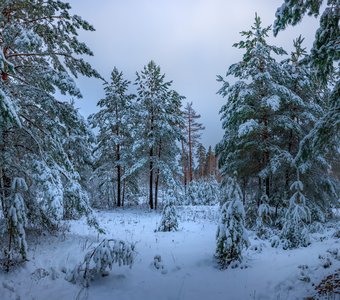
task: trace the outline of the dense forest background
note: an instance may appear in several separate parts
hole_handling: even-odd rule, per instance
[[[86,217],[88,224],[103,232],[93,212],[93,208],[108,209],[125,206],[144,205],[155,210],[164,205],[221,205],[221,222],[229,229],[219,236],[217,243],[217,256],[222,266],[228,266],[230,262],[240,257],[242,247],[248,245],[243,236],[246,227],[256,230],[260,235],[269,237],[273,230],[278,230],[286,248],[309,245],[308,226],[316,222],[323,223],[332,217],[332,209],[338,205],[340,170],[339,151],[340,98],[339,79],[339,3],[329,0],[324,11],[320,12],[321,1],[286,1],[277,13],[274,28],[264,26],[257,14],[251,28],[241,33],[242,40],[234,45],[243,55],[243,59],[227,68],[226,77],[237,79],[230,84],[224,76],[216,77],[221,85],[219,93],[225,100],[220,112],[224,136],[220,143],[205,148],[200,140],[204,127],[200,122],[200,114],[194,110],[194,99],[187,99],[172,87],[172,83],[154,61],[147,62],[143,69],[137,71],[134,83],[126,80],[123,73],[112,65],[111,78],[104,78],[82,58],[93,53],[77,36],[79,30],[94,31],[93,26],[79,16],[70,14],[70,5],[62,1],[49,0],[45,1],[7,0],[0,3],[0,214],[0,230],[4,238],[0,241],[2,261],[7,271],[14,262],[28,259],[27,232],[54,232],[59,230],[61,221]],[[288,53],[280,47],[268,44],[267,39],[272,30],[275,35],[290,24],[296,25],[305,14],[321,15],[313,49],[307,54],[301,35],[294,42],[294,52]],[[83,96],[74,82],[79,75],[102,79],[106,97],[98,100],[98,111],[86,119],[80,115],[73,102],[58,100],[56,92],[76,98]],[[226,233],[234,225],[235,236],[240,236],[229,245]],[[238,224],[230,225],[229,220],[237,220]]]

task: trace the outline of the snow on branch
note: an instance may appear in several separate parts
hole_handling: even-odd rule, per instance
[[[104,239],[99,245],[87,253],[84,258],[83,262],[82,262],[75,266],[73,270],[68,273],[65,278],[68,281],[75,284],[78,283],[82,284],[84,287],[88,287],[91,280],[92,280],[99,275],[103,276],[103,277],[108,275],[107,269],[111,270],[113,264],[117,264],[120,266],[125,265],[131,268],[134,262],[135,255],[136,255],[134,243],[128,243],[120,240],[112,239]]]

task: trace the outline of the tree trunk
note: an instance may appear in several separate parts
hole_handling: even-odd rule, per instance
[[[7,214],[7,211],[8,207],[6,207],[6,199],[10,196],[11,192],[11,178],[7,176],[5,171],[4,169],[0,169],[0,189],[1,193],[2,201],[1,201],[3,213],[6,218]],[[7,130],[3,130],[0,142],[0,155],[1,159],[5,162],[6,161],[4,157],[6,145],[9,139]]]
[[[290,192],[290,187],[289,182],[290,184],[290,169],[288,168],[286,169],[285,180],[285,189],[288,196],[289,190]],[[293,130],[291,129],[289,134],[288,151],[291,155],[292,154],[293,138]]]
[[[193,165],[192,149],[192,145],[191,126],[191,117],[189,116],[188,132],[188,136],[189,152],[189,184],[193,179],[193,169],[192,171]]]
[[[258,177],[258,191],[257,204],[258,208],[260,204],[260,200],[262,195],[262,178],[260,177]]]
[[[157,209],[158,203],[158,190],[159,184],[160,170],[158,167],[156,172],[155,189],[155,209]],[[158,160],[160,160],[161,154],[161,140],[159,144],[158,155]]]
[[[263,137],[264,137],[264,142],[266,146],[267,147],[269,135],[268,130],[268,120],[267,116],[264,116],[264,127],[265,125]],[[270,178],[268,175],[265,179],[265,191],[268,198],[270,198]],[[269,152],[267,148],[266,149],[264,155],[264,166],[267,167],[269,163]]]
[[[156,173],[155,188],[155,210],[157,209],[158,203],[158,191],[159,181],[160,171],[158,168]]]
[[[124,206],[125,202],[125,195],[126,183],[126,179],[123,179],[123,184],[122,199],[122,206]]]
[[[121,205],[121,166],[119,161],[120,159],[120,146],[119,144],[117,145],[116,156],[117,168],[117,206],[120,207]]]
[[[243,185],[242,195],[243,199],[243,205],[245,205],[246,199],[246,191],[247,181],[246,177],[243,177],[242,182],[243,180],[242,184],[243,182],[242,186]]]
[[[269,199],[270,195],[270,177],[268,177],[270,176],[266,177],[265,181],[266,187],[266,194],[268,197]]]
[[[183,177],[183,181],[185,189],[186,192],[187,184],[187,165],[185,149],[184,145],[184,141],[182,138],[181,142],[182,148],[182,163]]]
[[[153,206],[153,160],[152,162],[153,156],[153,149],[151,146],[149,154],[150,161],[149,168],[149,203],[150,209],[151,209],[155,208]]]

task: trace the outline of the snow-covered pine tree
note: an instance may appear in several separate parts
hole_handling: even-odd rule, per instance
[[[232,75],[241,80],[230,86],[220,75],[217,80],[224,83],[219,92],[222,96],[227,97],[227,102],[221,109],[222,120],[225,133],[223,138],[216,148],[219,155],[219,164],[223,176],[231,175],[236,170],[240,180],[247,183],[249,189],[247,193],[252,195],[256,189],[258,206],[264,189],[269,199],[269,204],[278,210],[281,206],[286,206],[288,201],[284,201],[285,197],[289,192],[294,170],[293,166],[294,158],[299,150],[299,143],[308,132],[320,115],[322,108],[319,104],[319,93],[318,88],[309,72],[293,59],[279,63],[273,58],[272,53],[278,55],[286,54],[283,49],[267,44],[266,40],[271,26],[263,28],[260,19],[257,15],[252,29],[241,33],[246,39],[233,46],[246,50],[242,61],[230,66],[226,76]],[[317,167],[321,174],[326,174],[325,169]],[[324,158],[320,156],[318,164],[322,164]],[[315,186],[309,190],[315,195]],[[309,197],[313,200],[318,197]],[[303,56],[301,52],[298,56]]]
[[[337,48],[340,33],[339,22],[339,4],[337,0],[320,1],[307,0],[302,2],[291,0],[285,0],[281,7],[276,10],[276,18],[273,31],[275,36],[282,30],[286,29],[287,25],[297,25],[303,18],[305,14],[312,15],[317,18],[321,13],[320,21],[320,25],[316,32],[315,39],[311,52],[311,61],[318,71],[319,77],[326,81],[327,81],[327,76],[335,70],[333,69],[339,67],[333,62],[337,62],[340,58],[340,54]],[[325,6],[322,6],[323,2],[327,2]],[[324,12],[320,11],[322,7],[324,7]]]
[[[332,90],[328,98],[329,103],[324,113],[300,144],[300,150],[296,158],[297,165],[305,160],[328,152],[330,147],[338,149],[338,142],[340,138],[340,90],[339,67],[340,52],[338,48],[340,31],[339,24],[340,17],[338,0],[321,1],[315,1],[311,0],[301,1],[285,0],[281,7],[277,9],[276,18],[274,25],[274,35],[276,36],[279,31],[283,30],[289,25],[295,25],[299,23],[306,14],[317,17],[321,14],[320,21],[320,25],[316,32],[314,43],[307,61],[315,70],[319,81],[322,82],[325,88],[331,86]],[[323,5],[324,1],[328,3]],[[322,7],[325,10],[321,11]]]
[[[96,177],[99,186],[106,186],[110,187],[102,197],[111,198],[109,206],[117,205],[118,207],[124,204],[125,189],[130,189],[126,185],[129,176],[124,176],[129,173],[129,167],[133,165],[133,160],[131,156],[132,148],[132,138],[131,127],[133,124],[133,100],[136,96],[128,92],[130,81],[124,79],[123,74],[115,67],[111,74],[110,83],[104,83],[105,97],[99,101],[97,105],[100,109],[100,111],[90,116],[89,119],[93,127],[98,128],[97,145],[95,148],[95,156],[96,156],[94,177]],[[110,197],[110,193],[114,196]]]
[[[247,178],[258,185],[259,198],[262,192],[262,183],[264,178],[266,193],[270,198],[270,173],[268,169],[273,150],[271,145],[276,145],[270,132],[274,122],[274,117],[280,108],[282,101],[281,97],[291,92],[280,85],[280,81],[285,72],[270,54],[282,55],[286,52],[281,48],[269,45],[265,42],[271,27],[263,28],[260,19],[256,14],[255,22],[250,31],[240,32],[246,38],[233,46],[245,50],[242,61],[230,66],[226,76],[233,75],[241,80],[230,86],[220,75],[217,80],[224,84],[218,93],[227,98],[227,102],[221,109],[220,113],[225,133],[223,138],[216,148],[219,157],[219,165],[222,169],[222,176],[227,176],[237,172],[239,178]]]
[[[176,200],[173,192],[172,191],[168,191],[165,201],[166,201],[163,209],[162,214],[161,222],[157,230],[157,231],[168,232],[173,231],[177,231],[178,229],[178,217],[175,205],[175,200]]]
[[[25,227],[27,226],[27,212],[23,195],[28,189],[27,185],[24,179],[20,177],[15,177],[12,182],[10,199],[6,199],[4,204],[7,209],[7,221],[8,243],[8,248],[4,250],[5,258],[5,264],[6,271],[9,271],[10,266],[18,259],[18,254],[23,261],[27,258],[27,254],[28,250],[27,247]]]
[[[321,216],[329,209],[331,203],[337,199],[336,190],[337,183],[332,173],[328,172],[334,167],[331,160],[327,157],[337,156],[337,148],[329,144],[326,151],[317,155],[303,155],[303,161],[300,152],[300,145],[310,133],[313,128],[326,113],[328,110],[330,89],[325,87],[315,75],[315,69],[307,64],[308,59],[306,55],[306,50],[303,46],[303,38],[300,36],[293,41],[294,49],[290,58],[282,62],[282,67],[286,70],[289,75],[285,79],[285,85],[303,100],[298,102],[294,99],[291,99],[285,103],[290,109],[285,110],[280,118],[281,122],[286,124],[286,133],[281,138],[280,145],[287,144],[287,149],[283,148],[289,156],[284,151],[278,152],[273,160],[277,165],[285,174],[282,178],[281,184],[285,186],[285,193],[289,195],[289,187],[292,183],[294,179],[296,171],[294,165],[298,164],[301,177],[305,184],[305,188],[304,192],[309,201],[309,205],[313,210],[320,212],[318,217],[319,221],[325,217]],[[281,127],[276,130],[282,132]]]
[[[242,194],[235,178],[231,178],[229,181],[230,185],[228,189],[230,192],[228,196],[228,201],[222,205],[220,218],[217,230],[216,239],[217,240],[216,245],[215,257],[220,268],[224,269],[230,266],[235,268],[242,260],[242,249],[249,246],[249,242],[246,229],[244,225],[245,213],[243,205],[241,201]]]
[[[152,61],[140,72],[137,72],[137,77],[135,84],[137,87],[137,102],[136,106],[137,118],[137,127],[134,134],[134,152],[137,158],[136,165],[140,168],[147,166],[148,170],[149,192],[149,205],[151,209],[157,208],[159,184],[161,180],[168,186],[175,185],[174,179],[178,169],[177,155],[179,151],[176,141],[179,141],[181,137],[181,129],[183,126],[183,119],[181,115],[181,104],[184,97],[179,95],[176,91],[170,89],[172,82],[165,82],[165,75],[161,73],[160,67]]]
[[[301,246],[307,247],[310,243],[309,233],[306,224],[311,222],[311,216],[309,208],[306,205],[306,200],[303,194],[303,184],[300,180],[299,175],[299,171],[297,171],[297,177],[296,181],[292,184],[290,189],[294,192],[290,199],[290,203],[285,215],[284,223],[281,234],[281,237],[285,240],[284,245],[285,249],[295,248]]]
[[[80,91],[76,86],[72,77],[80,75],[99,77],[98,73],[86,62],[80,56],[93,54],[88,47],[77,39],[79,29],[94,30],[92,26],[77,15],[70,14],[70,5],[61,1],[30,1],[12,0],[0,2],[0,29],[2,37],[0,43],[0,69],[1,73],[0,88],[0,196],[2,201],[9,196],[12,183],[17,174],[30,174],[29,187],[24,200],[27,208],[27,222],[29,226],[50,228],[64,216],[65,203],[72,197],[74,207],[81,214],[88,214],[90,223],[96,223],[90,215],[91,211],[84,189],[80,186],[80,161],[88,155],[87,146],[78,148],[82,143],[73,142],[82,140],[84,131],[81,126],[86,126],[72,104],[56,100],[54,95],[56,91],[76,97],[81,97]],[[9,208],[2,206],[3,214],[7,219]],[[67,188],[76,185],[80,188],[74,189]]]

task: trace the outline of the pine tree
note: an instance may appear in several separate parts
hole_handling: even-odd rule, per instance
[[[175,202],[175,198],[173,192],[169,191],[166,198],[166,202],[163,209],[161,222],[157,230],[157,231],[168,232],[173,231],[177,231],[178,229],[178,216],[176,211]]]
[[[227,102],[221,109],[222,120],[225,133],[222,141],[218,144],[216,149],[219,156],[219,164],[223,176],[228,176],[237,170],[238,178],[247,184],[251,197],[257,189],[257,203],[259,206],[263,188],[269,200],[269,204],[276,207],[277,212],[279,206],[284,206],[288,204],[285,197],[289,192],[289,187],[292,181],[295,157],[299,150],[299,144],[322,113],[323,109],[320,103],[320,90],[309,70],[301,65],[300,61],[303,57],[302,38],[295,41],[296,50],[291,59],[279,63],[272,57],[272,53],[278,55],[286,54],[283,49],[267,44],[266,40],[271,26],[263,28],[260,19],[257,15],[252,30],[240,33],[246,38],[233,46],[246,50],[242,61],[230,66],[226,76],[232,75],[241,79],[231,86],[219,75],[218,80],[224,83],[219,92],[222,96],[227,97]],[[304,167],[310,166],[321,174],[325,175],[326,165],[322,166],[323,157],[317,162],[308,162]],[[334,184],[327,178],[328,192],[328,198],[335,198],[331,191]],[[314,195],[310,199],[316,199],[317,189],[313,182],[313,186],[309,192]]]
[[[327,151],[316,156],[306,156],[301,161],[300,150],[300,146],[315,125],[321,119],[328,109],[328,101],[329,89],[324,87],[315,75],[315,69],[306,64],[306,50],[302,45],[304,40],[300,35],[294,42],[294,48],[290,58],[282,62],[282,67],[286,70],[289,75],[285,79],[285,85],[304,101],[302,102],[297,102],[293,99],[287,102],[287,109],[283,112],[284,116],[279,117],[286,123],[287,129],[281,138],[280,144],[283,151],[275,156],[274,160],[281,169],[283,169],[285,174],[281,181],[281,185],[285,186],[284,199],[289,193],[289,186],[292,184],[296,170],[294,166],[298,163],[300,172],[306,187],[305,192],[310,201],[310,206],[318,210],[325,212],[328,210],[329,206],[337,197],[335,192],[337,183],[329,171],[332,167],[332,165],[327,157],[335,155],[337,150],[329,146]],[[282,128],[278,128],[277,132],[282,132]],[[279,182],[279,173],[276,181]],[[283,160],[279,158],[286,156]]]
[[[243,57],[243,61],[230,66],[226,76],[233,75],[241,79],[237,83],[231,86],[219,76],[218,80],[223,82],[223,87],[218,91],[221,95],[227,97],[227,104],[223,106],[221,110],[223,125],[225,132],[224,138],[216,148],[220,157],[219,163],[222,168],[222,177],[237,171],[238,177],[254,177],[259,176],[258,190],[262,190],[261,184],[264,177],[266,188],[266,194],[270,197],[270,175],[266,168],[270,162],[272,138],[270,134],[274,118],[281,105],[281,98],[287,90],[279,84],[279,79],[283,74],[281,67],[271,56],[271,51],[280,56],[285,53],[283,49],[268,45],[265,40],[271,27],[262,28],[261,19],[256,15],[252,30],[240,33],[247,39],[233,45],[246,51]],[[245,82],[250,79],[250,83]]]
[[[78,16],[70,14],[70,5],[61,1],[31,1],[13,0],[0,3],[1,34],[0,49],[0,70],[1,74],[0,87],[0,177],[1,203],[10,196],[12,183],[16,177],[23,177],[30,185],[24,199],[27,210],[27,226],[34,224],[36,228],[43,227],[52,229],[60,219],[69,214],[67,210],[77,210],[80,215],[87,215],[89,223],[97,226],[93,217],[86,192],[81,185],[82,179],[80,174],[83,169],[81,165],[88,155],[87,146],[89,135],[83,135],[87,130],[87,126],[71,103],[59,101],[53,96],[57,90],[61,93],[80,98],[81,94],[72,77],[80,75],[99,77],[98,73],[80,57],[84,55],[92,55],[90,49],[76,38],[79,30],[94,30],[91,25]],[[5,218],[9,217],[9,208],[3,205],[1,209]],[[30,181],[27,176],[21,174],[30,174]]]
[[[149,190],[149,205],[151,209],[157,209],[158,199],[158,192],[160,179],[161,175],[165,184],[169,186],[175,184],[174,179],[177,172],[177,161],[176,157],[179,150],[175,141],[179,141],[181,137],[181,130],[183,122],[180,109],[182,101],[184,97],[179,95],[176,91],[170,89],[172,82],[165,82],[165,75],[161,73],[160,67],[152,61],[139,73],[137,71],[137,77],[135,84],[137,87],[137,104],[136,108],[137,114],[138,126],[135,131],[135,135],[134,152],[138,158],[136,164],[137,167],[141,168],[148,164]]]
[[[311,50],[311,61],[318,71],[319,75],[323,80],[327,80],[327,76],[332,73],[337,66],[333,63],[340,59],[340,54],[337,48],[340,33],[339,22],[339,4],[337,0],[328,0],[320,19],[320,26],[317,30],[315,37],[315,41]],[[295,26],[301,21],[305,14],[316,17],[320,15],[320,10],[324,1],[322,0],[317,1],[307,0],[302,2],[293,0],[285,0],[281,7],[276,10],[276,19],[274,25],[274,35],[276,36],[280,31],[285,29],[289,25]]]
[[[216,236],[217,242],[215,256],[217,260],[218,264],[221,269],[224,269],[230,266],[234,267],[242,261],[242,249],[249,246],[249,242],[246,230],[244,226],[245,213],[243,205],[241,201],[241,192],[235,178],[230,178],[228,188],[229,192],[227,201],[222,205],[220,218]]]
[[[184,132],[185,141],[185,145],[187,145],[187,154],[182,154],[187,157],[187,165],[186,169],[188,173],[183,175],[188,177],[187,178],[186,182],[190,183],[193,179],[194,163],[194,150],[199,144],[199,140],[201,136],[201,131],[204,130],[204,126],[197,121],[201,117],[193,108],[193,102],[188,102],[184,110],[185,125]],[[184,147],[183,152],[186,151]]]
[[[124,182],[128,179],[123,175],[129,172],[128,168],[132,166],[130,158],[130,154],[132,150],[132,138],[130,129],[133,119],[133,104],[132,100],[136,97],[132,94],[128,94],[128,90],[130,82],[124,79],[122,72],[119,72],[117,68],[114,68],[111,74],[111,79],[110,83],[105,83],[105,98],[100,100],[97,105],[101,108],[99,112],[90,116],[89,119],[93,127],[99,128],[99,133],[97,139],[97,145],[95,149],[96,162],[95,163],[95,175],[99,180],[99,186],[111,184],[112,186],[115,202],[118,207],[122,205],[124,201],[123,196]]]
[[[303,194],[303,184],[300,180],[299,176],[299,172],[297,170],[297,180],[292,184],[290,189],[294,192],[290,200],[289,206],[287,210],[285,215],[285,219],[281,234],[282,238],[286,240],[286,243],[284,244],[284,248],[295,248],[301,246],[307,247],[310,243],[308,230],[306,224],[311,222],[311,216],[309,208],[306,205],[306,200]]]
[[[312,15],[316,17],[321,14],[320,21],[320,25],[316,32],[312,49],[307,61],[315,70],[318,78],[326,88],[332,85],[332,90],[329,96],[329,105],[320,119],[316,122],[311,130],[300,143],[300,150],[295,160],[299,164],[303,161],[311,157],[315,157],[329,151],[329,148],[337,148],[340,135],[340,100],[339,102],[340,94],[339,65],[340,53],[338,49],[340,31],[339,24],[340,17],[338,0],[328,0],[322,13],[321,12],[322,5],[324,1],[316,1],[310,0],[302,1],[285,0],[281,7],[276,11],[276,19],[274,25],[274,35],[276,36],[280,30],[284,30],[289,24],[294,26],[300,22],[305,14]]]

